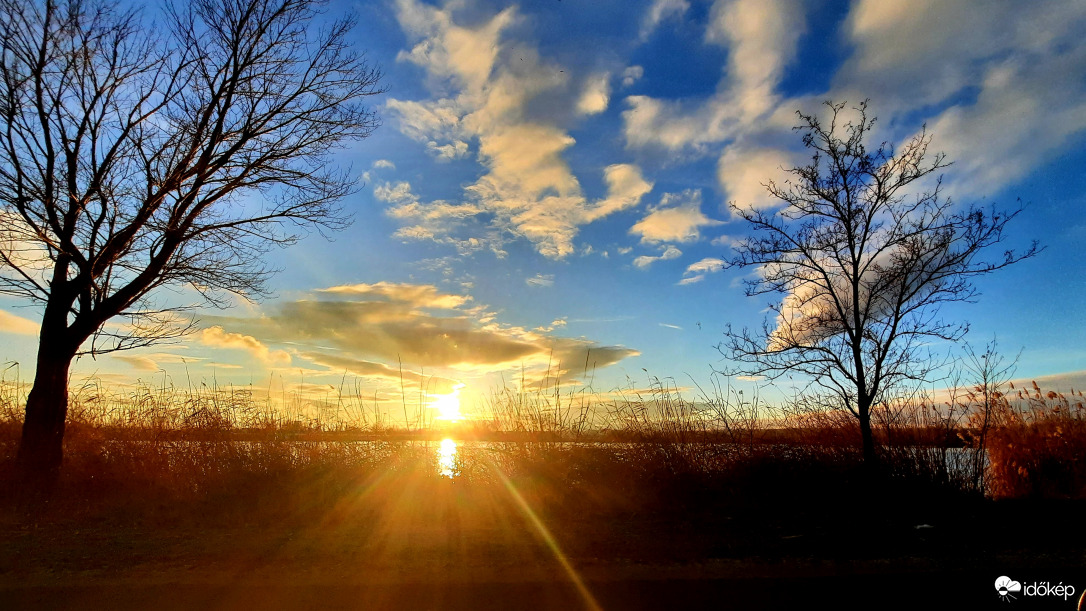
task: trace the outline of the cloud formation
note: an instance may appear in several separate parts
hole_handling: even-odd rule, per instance
[[[630,229],[630,234],[639,235],[642,243],[653,244],[664,242],[679,243],[688,243],[698,241],[701,237],[700,228],[723,224],[722,222],[710,218],[701,212],[702,198],[700,190],[687,189],[680,193],[667,193],[663,195],[658,205],[650,208],[649,213]]]
[[[318,290],[316,292],[357,299],[363,299],[388,303],[398,302],[410,304],[419,308],[444,309],[456,309],[471,301],[471,297],[466,295],[457,295],[442,293],[434,285],[422,285],[403,283],[393,283],[383,281],[371,284],[362,283],[336,286]]]
[[[528,286],[539,287],[549,287],[554,285],[554,274],[537,274],[526,279],[525,282]]]
[[[610,99],[610,73],[604,73],[593,75],[586,80],[576,107],[578,113],[584,115],[592,115],[602,113],[607,109]]]
[[[40,328],[39,323],[10,313],[4,310],[0,310],[0,333],[7,333],[21,335],[38,335]]]
[[[220,326],[214,326],[202,330],[199,337],[200,341],[205,345],[218,348],[242,349],[261,361],[273,366],[286,366],[291,364],[291,356],[283,350],[272,350],[265,344],[254,337],[238,333],[227,332]]]
[[[170,353],[157,352],[148,354],[135,354],[115,353],[110,355],[111,358],[121,361],[127,364],[138,371],[155,372],[164,370],[163,364],[192,363],[197,363],[203,360],[202,358],[193,356],[186,356]]]
[[[543,256],[559,260],[575,252],[573,241],[581,226],[637,203],[653,186],[642,178],[638,167],[623,164],[610,166],[604,171],[610,188],[603,199],[590,203],[562,154],[576,142],[554,118],[531,112],[529,103],[541,95],[568,97],[570,108],[584,115],[605,111],[609,101],[609,74],[591,75],[576,101],[568,94],[569,80],[563,68],[541,57],[533,47],[505,39],[505,30],[523,20],[515,8],[507,8],[475,27],[460,26],[455,18],[456,2],[439,9],[413,0],[397,0],[396,17],[415,46],[399,55],[401,60],[415,63],[426,71],[439,98],[423,101],[389,100],[388,107],[397,116],[402,132],[430,148],[440,159],[467,156],[472,142],[477,143],[477,159],[486,171],[472,184],[465,187],[463,202],[422,202],[417,198],[388,199],[397,194],[384,190],[376,196],[395,205],[389,213],[407,224],[396,235],[402,238],[453,244],[465,253],[487,248],[501,255],[504,243],[512,237],[528,239]],[[611,181],[612,172],[637,179]]]
[[[348,372],[354,375],[366,378],[377,378],[393,382],[402,382],[405,387],[422,388],[427,394],[449,394],[461,382],[442,376],[429,374],[404,368],[398,364],[394,367],[387,364],[321,352],[302,352],[299,357],[336,372]]]
[[[727,47],[729,59],[715,95],[703,100],[678,101],[642,96],[630,96],[625,99],[628,109],[623,113],[625,138],[628,148],[656,147],[673,152],[689,149],[706,154],[710,145],[739,137],[757,127],[758,122],[770,115],[780,102],[775,90],[788,63],[794,58],[799,37],[805,29],[805,16],[799,0],[716,0],[710,10],[710,21],[706,28],[705,41]]]
[[[663,250],[659,256],[652,256],[644,255],[636,257],[633,261],[633,264],[640,269],[647,269],[650,265],[656,261],[677,259],[682,255],[682,251],[672,245],[668,245]]]
[[[793,167],[801,156],[797,141],[790,133],[796,109],[817,113],[822,99],[860,101],[878,92],[871,106],[881,119],[878,137],[900,142],[914,134],[900,131],[925,119],[933,139],[931,150],[944,152],[955,165],[947,172],[947,193],[959,199],[991,195],[1062,152],[1086,127],[1086,81],[1076,76],[1086,73],[1086,47],[1081,42],[1081,32],[1086,30],[1086,4],[1064,0],[1044,0],[1024,4],[1010,0],[993,0],[980,6],[969,0],[856,0],[841,25],[841,36],[850,51],[825,92],[786,98],[778,91],[786,70],[796,59],[799,38],[807,28],[804,5],[796,0],[715,0],[705,32],[705,42],[726,48],[729,56],[714,94],[700,98],[676,99],[638,95],[625,98],[623,131],[628,148],[718,155],[717,178],[729,201],[762,209],[776,204],[766,193],[761,183],[782,178],[781,167]]]
[[[461,118],[458,110],[451,100],[440,100],[436,103],[424,104],[416,102],[391,99],[386,104],[386,108],[393,117],[397,119],[401,132],[413,139],[426,145],[426,150],[440,160],[450,160],[465,157],[469,154],[468,136],[461,122]]]
[[[563,368],[587,360],[602,368],[639,353],[620,346],[604,346],[589,340],[548,336],[546,332],[565,324],[563,319],[555,320],[545,332],[497,323],[494,314],[473,303],[469,296],[448,294],[431,285],[380,283],[337,286],[313,292],[315,298],[281,302],[263,314],[250,317],[204,317],[213,326],[203,331],[201,338],[207,344],[243,348],[260,355],[271,345],[292,345],[296,357],[327,368],[331,372],[347,370],[360,375],[389,379],[398,378],[401,367],[415,383],[424,379],[421,368],[434,371],[446,384],[461,376],[524,367],[530,371],[561,363]]]
[[[687,285],[696,283],[702,281],[707,274],[723,271],[725,263],[721,258],[705,258],[688,266],[684,273],[683,278],[679,281],[678,285]]]
[[[749,148],[739,145],[728,148],[719,160],[717,176],[720,184],[725,189],[729,202],[743,208],[767,208],[780,205],[780,201],[773,197],[767,192],[766,185],[771,181],[782,184],[787,175],[787,171],[795,165],[792,155],[788,152],[771,148]]]
[[[676,18],[680,17],[689,9],[690,5],[687,0],[653,0],[652,4],[647,11],[643,19],[639,37],[643,41],[647,40],[649,37],[662,22],[670,18]]]
[[[1056,0],[1022,3],[1006,0],[987,1],[982,8],[967,0],[909,2],[905,0],[864,0],[854,4],[847,21],[847,36],[856,50],[834,78],[836,96],[860,99],[862,92],[880,91],[876,106],[883,113],[898,115],[933,106],[943,108],[927,120],[933,139],[932,150],[945,152],[955,165],[948,174],[951,192],[959,196],[984,196],[1020,178],[1064,148],[1072,135],[1086,129],[1086,82],[1072,75],[1086,74],[1086,49],[1081,43],[1081,32],[1086,30],[1086,4]]]

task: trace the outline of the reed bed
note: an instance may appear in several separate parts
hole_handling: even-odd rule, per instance
[[[761,508],[832,503],[837,507],[872,494],[915,504],[950,496],[1085,498],[1086,401],[1081,392],[1065,395],[1034,388],[962,392],[939,406],[912,396],[878,406],[874,420],[880,455],[877,486],[862,465],[858,426],[849,413],[809,398],[774,407],[730,387],[724,378],[714,378],[691,397],[670,380],[653,379],[647,388],[600,394],[545,383],[530,390],[503,388],[491,393],[488,415],[444,432],[420,420],[397,427],[342,389],[316,401],[296,393],[273,403],[248,388],[143,384],[123,391],[95,382],[79,385],[71,394],[62,486],[73,497],[142,510],[190,500],[219,507],[263,505],[288,513],[333,502],[349,491],[395,474],[442,481],[433,442],[446,432],[474,442],[458,451],[452,469],[456,485],[495,485],[505,476],[546,505],[592,502],[622,506],[634,504],[676,507],[729,503]],[[16,451],[27,384],[13,378],[0,378],[0,464],[8,472]]]

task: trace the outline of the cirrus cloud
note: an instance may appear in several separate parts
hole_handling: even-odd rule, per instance
[[[4,310],[0,310],[0,333],[8,333],[20,335],[38,335],[40,328],[39,323],[10,313]]]
[[[719,272],[723,270],[726,263],[723,259],[709,257],[689,265],[685,271],[683,279],[679,281],[678,285],[687,285],[696,283],[702,281],[707,274]]]

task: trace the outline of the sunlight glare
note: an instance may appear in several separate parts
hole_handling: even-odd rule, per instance
[[[441,441],[438,451],[438,466],[440,475],[452,479],[456,477],[455,461],[457,452],[457,445],[454,440],[447,438]]]
[[[429,406],[437,411],[436,419],[446,421],[455,422],[463,419],[463,415],[460,410],[460,402],[459,393],[464,384],[457,384],[453,389],[451,393],[444,395],[433,395],[433,400]]]

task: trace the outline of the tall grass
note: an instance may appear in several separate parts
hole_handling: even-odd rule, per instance
[[[1086,398],[1081,391],[1066,394],[1043,390],[1034,382],[1031,388],[1015,389],[1012,384],[1008,394],[999,393],[995,398],[995,421],[986,444],[990,463],[989,473],[991,494],[996,497],[1063,498],[1086,499]]]
[[[787,504],[801,497],[820,500],[864,493],[858,425],[850,413],[813,399],[798,398],[782,406],[767,406],[757,394],[746,396],[719,376],[689,392],[670,380],[651,379],[647,388],[598,393],[581,386],[564,386],[555,375],[538,384],[496,389],[487,401],[488,416],[459,425],[453,434],[487,442],[457,454],[459,481],[488,481],[491,466],[553,498],[638,495],[665,503],[702,503],[706,495]],[[168,503],[178,499],[277,499],[278,505],[305,505],[390,472],[409,472],[438,478],[433,449],[416,442],[444,433],[422,417],[398,426],[346,382],[321,396],[283,389],[276,401],[249,388],[144,383],[123,390],[90,380],[71,391],[64,477],[69,489],[88,498],[109,496],[127,503]],[[1082,394],[1045,393],[1038,386],[1006,396],[992,385],[980,385],[939,405],[910,396],[878,406],[874,420],[884,485],[918,499],[944,493],[1006,497],[1035,496],[1084,498],[1086,418]],[[0,376],[0,464],[10,465],[16,451],[27,385],[14,376]],[[301,491],[284,501],[284,490]],[[424,413],[421,396],[414,412]]]

